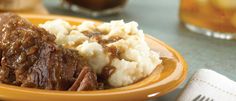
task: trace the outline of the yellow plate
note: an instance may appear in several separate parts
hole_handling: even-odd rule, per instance
[[[34,101],[96,101],[117,101],[146,100],[154,97],[158,97],[167,93],[177,88],[184,80],[186,76],[187,72],[187,65],[183,58],[179,53],[169,46],[159,40],[152,37],[153,36],[146,35],[146,40],[153,51],[161,51],[161,56],[171,58],[174,60],[169,62],[169,60],[163,61],[163,68],[158,68],[149,76],[143,80],[142,80],[137,83],[124,87],[112,89],[95,91],[82,91],[78,92],[66,91],[59,91],[43,90],[37,89],[25,88],[14,86],[4,84],[0,84],[0,99],[7,100],[11,100]],[[79,25],[82,21],[89,20],[89,19],[69,17],[63,16],[48,15],[44,16],[38,15],[28,15],[22,14],[23,17],[26,18],[36,25],[44,22],[48,20],[56,19],[58,18],[66,20],[72,24]],[[95,20],[90,20],[93,21]]]

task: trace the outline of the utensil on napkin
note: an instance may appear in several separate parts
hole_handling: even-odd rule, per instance
[[[184,90],[178,98],[177,101],[236,101],[236,82],[232,80],[231,80],[225,76],[218,73],[214,71],[207,69],[201,69],[197,71],[190,80],[189,82],[186,86]],[[208,100],[206,99],[209,98]]]

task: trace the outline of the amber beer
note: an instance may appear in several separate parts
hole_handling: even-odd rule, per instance
[[[181,21],[185,24],[188,29],[198,32],[206,34],[210,36],[211,35],[220,38],[227,39],[231,39],[236,38],[236,0],[182,0],[180,4],[180,17]]]

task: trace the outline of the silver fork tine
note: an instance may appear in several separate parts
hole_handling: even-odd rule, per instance
[[[211,99],[209,98],[208,98],[204,101],[209,101]]]
[[[194,97],[193,101],[198,101],[198,100],[201,96],[201,94],[199,95],[195,98]]]
[[[203,97],[198,101],[203,101],[205,98],[205,96],[201,96]]]
[[[214,99],[212,99],[209,97],[204,101],[214,101]]]
[[[214,100],[208,97],[204,96],[200,94],[191,101],[214,101]]]

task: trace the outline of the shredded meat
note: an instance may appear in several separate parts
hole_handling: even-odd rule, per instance
[[[93,90],[97,88],[98,84],[96,75],[89,68],[86,61],[79,55],[77,51],[65,48],[56,44],[54,41],[55,40],[55,36],[47,32],[47,31],[32,24],[28,21],[15,14],[9,13],[0,14],[0,76],[0,83],[10,84],[18,86],[35,88],[55,90]]]
[[[95,82],[97,78],[95,74],[92,72],[91,68],[87,67],[84,67],[82,71],[80,73],[78,77],[74,83],[70,88],[69,90],[71,91],[75,91],[78,90],[76,91],[85,90],[93,90],[97,89],[98,84],[99,83]]]

